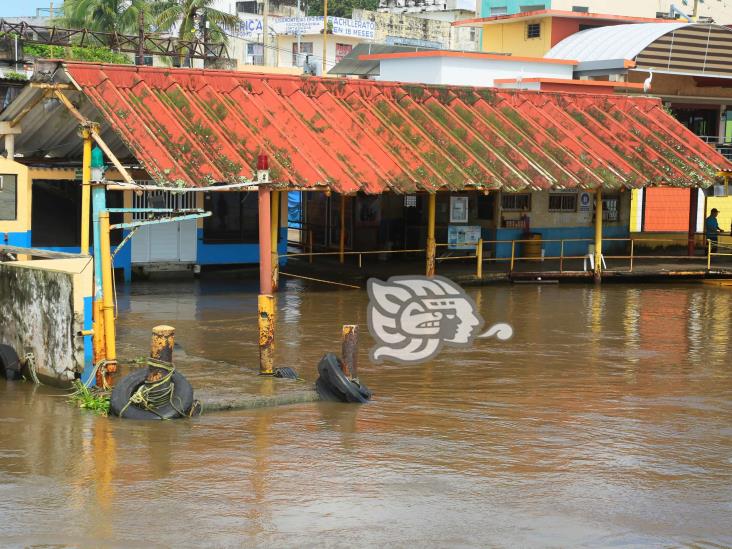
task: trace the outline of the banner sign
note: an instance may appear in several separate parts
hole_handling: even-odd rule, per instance
[[[323,16],[311,16],[309,17],[287,17],[271,18],[269,23],[270,33],[281,35],[311,35],[323,33]],[[347,36],[369,40],[375,40],[376,26],[375,22],[328,16],[328,24],[332,27],[332,35]],[[261,18],[240,19],[238,27],[231,29],[231,33],[240,38],[247,39],[255,39],[263,34],[263,23]]]

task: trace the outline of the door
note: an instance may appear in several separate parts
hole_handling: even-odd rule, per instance
[[[182,221],[157,224],[140,227],[132,238],[132,264],[171,262],[192,263],[196,262],[197,220],[193,219]],[[153,191],[144,193],[140,196],[133,194],[133,208],[158,208],[191,209],[195,207],[195,193],[175,193],[167,191]],[[133,219],[137,221],[148,219],[149,215],[141,212],[133,213]]]

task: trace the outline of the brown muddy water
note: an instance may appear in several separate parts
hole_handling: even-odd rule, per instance
[[[484,339],[468,350],[448,349],[430,363],[417,365],[372,365],[367,359],[368,336],[363,337],[360,374],[375,393],[374,403],[361,406],[324,403],[205,415],[190,421],[144,423],[97,417],[69,406],[55,389],[0,382],[0,545],[51,547],[320,547],[385,546],[407,547],[670,546],[716,547],[732,545],[732,386],[730,342],[732,289],[702,284],[653,286],[495,286],[469,289],[487,322],[509,321],[516,334],[507,344]],[[192,283],[138,283],[120,297],[120,340],[125,354],[144,354],[152,325],[163,322],[176,326],[183,353],[240,367],[256,367],[255,290],[251,281],[223,278]],[[313,381],[316,361],[324,351],[338,349],[341,324],[358,322],[365,331],[367,297],[361,292],[308,287],[289,281],[278,296],[278,360]]]

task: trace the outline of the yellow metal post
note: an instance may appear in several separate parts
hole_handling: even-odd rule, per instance
[[[341,194],[340,197],[340,222],[339,255],[339,261],[342,265],[344,262],[345,232],[345,195]]]
[[[483,241],[481,237],[477,244],[476,253],[477,263],[476,272],[476,276],[478,279],[482,279],[483,263]]]
[[[595,225],[595,232],[594,267],[594,278],[599,281],[601,279],[602,271],[602,227],[603,209],[602,190],[600,187],[596,192]]]
[[[105,337],[106,356],[107,362],[116,363],[116,337],[115,328],[113,286],[112,275],[113,277],[110,244],[110,229],[109,212],[105,211],[100,213],[100,239],[102,278],[103,304],[104,331]]]
[[[271,232],[271,257],[272,267],[271,265],[272,275],[273,291],[276,291],[278,287],[279,271],[278,245],[280,209],[280,191],[271,191],[271,216],[270,220]]]
[[[259,335],[260,365],[260,374],[269,375],[273,374],[274,336],[275,315],[274,306],[274,295],[260,294],[258,297],[258,313]]]
[[[708,239],[707,244],[708,247],[707,252],[707,269],[709,272],[711,265],[711,255],[712,241]]]
[[[90,215],[91,191],[91,161],[92,141],[91,132],[87,129],[82,129],[83,145],[82,180],[81,230],[81,246],[80,253],[84,255],[89,255]]]
[[[631,272],[633,271],[634,251],[634,241],[632,238],[630,241],[630,267],[629,271]]]
[[[514,268],[515,258],[515,240],[512,240],[511,246],[511,250],[510,267],[509,272],[513,272]]]
[[[431,277],[435,275],[435,258],[436,252],[435,229],[436,201],[436,193],[430,193],[428,196],[428,227],[426,247],[426,276]]]

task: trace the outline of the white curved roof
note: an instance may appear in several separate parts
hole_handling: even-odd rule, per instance
[[[668,33],[693,24],[691,23],[641,23],[639,24],[625,24],[594,28],[585,30],[570,36],[555,45],[544,57],[548,58],[576,60],[580,62],[622,59],[632,60],[643,50],[660,37]]]

